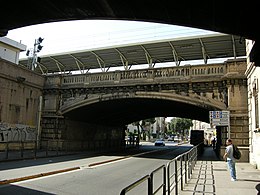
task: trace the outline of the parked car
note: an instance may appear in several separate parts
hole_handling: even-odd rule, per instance
[[[174,137],[173,136],[169,136],[171,137],[168,137],[168,141],[174,141]]]
[[[154,143],[155,146],[165,146],[165,141],[162,139],[157,139]]]

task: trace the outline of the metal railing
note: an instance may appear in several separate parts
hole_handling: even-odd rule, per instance
[[[126,187],[121,191],[120,195],[124,195],[128,192],[132,190],[136,187],[147,181],[147,193],[150,195],[151,193],[151,176],[149,175],[145,175],[145,176],[141,178],[135,182],[130,185]]]
[[[46,148],[42,149],[38,149],[37,146],[37,141],[35,140],[29,140],[27,141],[10,141],[0,142],[0,161],[26,159],[30,159],[34,158],[34,159],[42,157],[54,156],[58,156],[76,153],[75,151],[63,151],[59,149],[58,141],[55,148],[51,147],[50,148],[47,140],[47,143]]]
[[[156,169],[150,174],[151,180],[151,190],[150,190],[152,193],[154,195],[161,191],[162,191],[162,194],[166,195],[166,167],[167,166],[163,165],[161,166]],[[155,175],[160,173],[161,171],[162,175],[162,178],[161,183],[157,184],[160,185],[156,188],[155,189],[154,181]]]
[[[176,195],[181,190],[183,190],[184,184],[185,183],[187,183],[190,178],[195,165],[197,160],[197,154],[198,146],[195,146],[190,150],[178,156],[167,163],[167,190],[168,194],[171,194],[174,190]]]
[[[124,195],[133,190],[138,186],[147,181],[147,188],[142,190],[149,195],[154,195],[160,192],[164,195],[168,194],[169,195],[173,194],[177,195],[184,188],[184,184],[187,184],[192,174],[194,168],[197,161],[197,157],[199,153],[198,151],[203,143],[202,143],[195,146],[188,151],[178,156],[171,160],[165,165],[163,165],[152,171],[150,175],[147,175],[126,187],[121,191],[120,195]],[[161,172],[161,183],[157,183],[158,188],[154,188],[155,184],[154,175],[159,172]]]
[[[30,151],[32,157],[36,157],[37,145],[36,141],[32,141],[34,140],[30,141],[13,141],[1,142],[1,148],[4,147],[3,152],[1,149],[0,151],[5,159],[9,159],[10,158],[9,156],[12,151],[15,151],[20,154],[16,157],[19,158],[23,159],[26,151]]]

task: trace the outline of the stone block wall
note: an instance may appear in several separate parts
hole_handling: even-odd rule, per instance
[[[31,141],[35,141],[37,132],[37,123],[39,119],[38,115],[40,98],[42,95],[42,91],[45,79],[44,76],[38,74],[26,68],[16,64],[0,59],[0,143],[12,142]],[[10,149],[15,149],[18,147],[14,143],[10,145]]]
[[[45,78],[41,75],[37,74],[36,73],[18,65],[0,59],[0,123],[17,124],[21,124],[25,125],[36,126],[37,122],[37,114],[39,107],[39,97],[42,96],[42,91],[44,83]]]
[[[124,138],[125,140],[124,128],[118,127],[104,126],[96,124],[91,124],[83,122],[64,119],[64,118],[47,117],[42,119],[42,125],[41,148],[52,150],[73,151],[78,150],[82,151],[87,150],[102,150],[100,149],[109,150],[113,150],[122,149],[125,145]]]

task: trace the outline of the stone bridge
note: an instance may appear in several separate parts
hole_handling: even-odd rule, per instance
[[[229,60],[224,63],[218,64],[196,65],[187,65],[175,67],[155,68],[132,70],[97,73],[48,75],[45,80],[42,125],[42,140],[51,140],[59,138],[63,144],[70,139],[70,144],[60,145],[60,147],[85,148],[91,148],[113,146],[119,146],[123,144],[124,132],[125,125],[138,120],[154,117],[163,116],[172,116],[188,118],[209,122],[209,111],[214,110],[230,110],[230,134],[235,143],[244,147],[244,156],[248,156],[248,120],[247,97],[247,83],[245,73],[246,67],[246,63],[245,59],[238,59],[234,60]],[[217,127],[221,134],[220,141],[227,138],[228,127]],[[94,144],[92,140],[96,140]]]

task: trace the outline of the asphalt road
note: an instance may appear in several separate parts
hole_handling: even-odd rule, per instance
[[[78,165],[81,168],[72,171],[21,181],[0,186],[0,194],[45,194],[60,194],[71,195],[75,194],[94,195],[113,195],[120,194],[121,190],[130,184],[136,181],[142,177],[150,173],[162,165],[166,165],[169,161],[178,155],[190,149],[192,146],[176,146],[168,144],[164,147],[156,147],[152,145],[146,145],[140,146],[140,150],[143,154],[120,159],[110,154],[109,159],[119,159],[115,161],[107,161],[108,157],[105,155],[86,158],[53,163],[35,166],[35,169],[50,166],[54,169],[59,169],[61,165],[65,168],[67,168]],[[144,194],[145,192],[145,186],[141,186],[133,193]],[[157,174],[154,182],[160,183],[162,179],[160,174]],[[24,169],[24,167],[17,167],[16,169],[18,174],[19,169]],[[96,163],[102,161],[107,163]],[[12,173],[14,178],[15,170]]]

